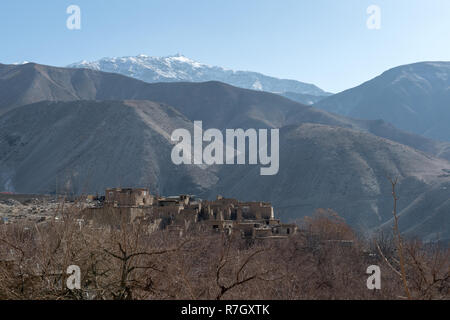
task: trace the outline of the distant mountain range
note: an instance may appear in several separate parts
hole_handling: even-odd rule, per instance
[[[118,73],[150,83],[161,82],[195,82],[218,81],[242,88],[275,93],[291,95],[297,101],[307,104],[311,104],[330,94],[326,92],[314,85],[294,80],[279,79],[274,77],[267,76],[260,73],[247,71],[235,71],[216,66],[211,66],[197,62],[182,55],[178,54],[173,56],[161,57],[152,57],[145,55],[139,55],[134,57],[106,58],[96,61],[89,62],[85,61],[70,64],[68,68],[87,68],[100,71]]]
[[[446,141],[450,141],[450,62],[422,62],[413,64],[400,66],[386,71],[379,76],[356,87],[331,96],[317,102],[314,106],[321,109],[347,116],[364,119],[382,119],[401,129],[435,139]]]
[[[366,231],[386,226],[391,216],[392,202],[388,175],[401,177],[398,188],[400,225],[404,232],[431,240],[450,239],[449,216],[446,211],[448,198],[446,190],[450,187],[450,144],[436,141],[402,131],[381,120],[356,120],[301,104],[276,94],[239,88],[216,81],[198,83],[192,82],[148,83],[118,74],[87,69],[59,68],[30,63],[22,65],[0,65],[0,186],[4,191],[27,192],[103,192],[104,188],[114,186],[147,186],[155,193],[166,194],[189,193],[208,198],[220,194],[245,200],[273,201],[278,216],[292,220],[311,214],[317,207],[333,208],[352,225]],[[202,120],[205,128],[280,128],[280,170],[276,176],[260,176],[258,166],[175,166],[170,159],[170,151],[173,145],[169,137],[174,128],[192,129],[194,120]]]

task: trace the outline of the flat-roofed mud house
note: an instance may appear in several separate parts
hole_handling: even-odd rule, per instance
[[[140,188],[133,189],[131,188],[111,188],[105,190],[105,202],[110,205],[117,206],[144,206],[153,204],[153,198],[150,194],[148,189]]]
[[[295,233],[297,230],[296,224],[282,224],[279,219],[275,219],[274,214],[274,210],[270,203],[264,202],[241,202],[235,199],[226,199],[219,195],[215,201],[203,201],[203,209],[201,213],[203,219],[211,226],[213,230],[230,233],[237,229],[245,238],[254,238],[285,237]]]
[[[124,220],[128,222],[140,219],[148,222],[156,229],[185,230],[195,224],[202,223],[215,232],[223,232],[227,234],[238,232],[245,238],[260,239],[286,237],[296,232],[297,228],[295,224],[282,224],[279,219],[275,219],[273,206],[267,202],[242,202],[236,199],[229,199],[219,196],[213,201],[201,200],[189,195],[184,195],[165,197],[158,197],[151,195],[148,189],[116,188],[106,189],[104,204],[98,207],[85,209],[85,218],[101,223],[106,223],[109,219],[114,225]]]
[[[123,222],[130,222],[135,220],[136,218],[145,216],[145,211],[154,204],[154,196],[150,194],[149,190],[145,188],[107,188],[105,192],[104,202],[99,206],[90,207],[83,210],[83,219],[100,224],[106,224],[119,225]]]

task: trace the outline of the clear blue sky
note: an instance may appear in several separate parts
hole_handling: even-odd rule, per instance
[[[158,56],[180,53],[200,62],[234,69],[258,71],[270,75],[313,83],[328,91],[337,92],[359,84],[394,66],[425,60],[450,60],[450,0],[222,0],[43,0],[37,1],[15,0],[0,2],[0,62],[5,63],[28,61],[60,66],[82,60],[95,60],[103,57],[144,54]],[[81,7],[81,30],[67,30],[66,25],[66,9],[71,3]],[[367,16],[366,9],[371,3],[381,7],[381,30],[369,30],[366,25]]]

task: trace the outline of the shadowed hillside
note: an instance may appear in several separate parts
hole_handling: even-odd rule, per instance
[[[201,119],[205,128],[254,128],[281,127],[288,124],[296,124],[309,122],[346,127],[367,131],[379,136],[399,142],[429,153],[450,159],[450,144],[437,142],[404,132],[379,121],[361,121],[325,112],[290,100],[275,94],[238,88],[219,82],[191,83],[162,83],[150,84],[120,75],[85,69],[76,69],[60,68],[29,63],[22,65],[0,65],[0,115],[18,106],[45,100],[54,101],[97,100],[149,100],[165,103],[175,108],[192,121]]]
[[[249,200],[256,200],[263,197],[274,204],[283,219],[294,219],[308,214],[318,208],[330,208],[336,211],[352,225],[363,230],[370,229],[389,220],[392,216],[392,198],[388,176],[397,176],[402,178],[398,188],[401,201],[399,202],[400,210],[407,207],[425,192],[437,198],[428,202],[427,210],[420,215],[430,217],[429,223],[441,231],[440,218],[429,216],[429,212],[440,208],[442,203],[447,201],[448,192],[435,193],[442,183],[448,183],[450,179],[447,173],[450,168],[450,163],[444,160],[435,158],[406,146],[362,132],[349,129],[313,124],[304,124],[299,126],[291,126],[283,128],[280,133],[280,172],[274,176],[260,176],[258,166],[243,166],[239,168],[225,168],[221,173],[222,182],[212,193],[220,193],[230,197],[240,197]],[[412,217],[408,223],[412,225],[419,224],[422,220]]]
[[[123,102],[107,101],[103,102],[77,101],[78,102],[55,103],[44,102],[18,108],[0,118],[0,153],[1,187],[22,193],[32,193],[67,192],[71,193],[92,192],[103,192],[106,186],[116,186],[141,185],[160,192],[193,193],[199,192],[215,183],[216,177],[212,174],[195,166],[174,166],[170,157],[172,146],[170,136],[173,130],[180,127],[191,128],[191,123],[173,108],[155,103],[142,101],[127,101]]]

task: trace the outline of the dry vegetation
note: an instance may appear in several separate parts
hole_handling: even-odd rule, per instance
[[[176,232],[162,231],[151,232],[144,222],[127,223],[101,228],[77,223],[75,217],[78,209],[66,208],[61,220],[38,225],[21,223],[0,226],[0,299],[407,299],[450,299],[449,249],[416,241],[402,242],[402,267],[400,263],[400,253],[394,237],[379,236],[376,240],[361,239],[332,211],[318,210],[313,217],[305,219],[299,232],[288,239],[254,241],[241,239],[236,233],[228,236],[203,230],[201,225],[181,235]],[[379,265],[381,269],[382,290],[368,290],[366,286],[366,268],[373,264]],[[70,290],[66,288],[66,270],[69,265],[78,265],[81,269],[81,290]],[[406,292],[403,284],[403,274],[406,280]]]

